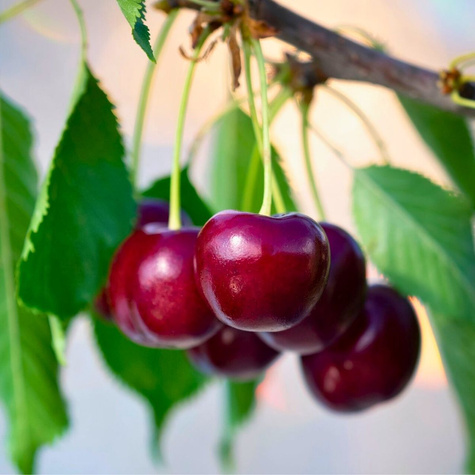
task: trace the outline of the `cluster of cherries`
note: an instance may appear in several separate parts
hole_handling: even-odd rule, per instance
[[[358,411],[394,397],[405,387],[414,372],[420,352],[420,331],[414,310],[408,301],[388,286],[374,285],[367,288],[364,255],[355,240],[341,228],[328,223],[319,224],[304,214],[293,213],[269,217],[245,212],[225,211],[216,214],[199,230],[183,212],[184,227],[178,230],[168,230],[169,203],[158,200],[145,200],[140,204],[137,225],[115,255],[110,271],[107,287],[96,303],[100,313],[110,316],[125,335],[138,344],[153,347],[186,349],[191,362],[202,372],[242,380],[258,377],[284,350],[299,353],[306,382],[313,395],[326,406],[338,411]]]

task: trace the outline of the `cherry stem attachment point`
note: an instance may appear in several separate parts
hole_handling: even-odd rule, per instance
[[[181,229],[181,218],[180,214],[181,204],[180,188],[181,174],[180,160],[183,138],[184,125],[187,107],[193,78],[196,65],[199,58],[201,50],[205,42],[209,35],[209,30],[207,27],[202,33],[195,48],[190,62],[183,89],[178,115],[178,120],[175,139],[173,158],[173,167],[171,176],[170,201],[169,228],[173,230]]]
[[[313,198],[320,218],[324,221],[326,218],[324,208],[321,201],[319,193],[314,174],[310,151],[308,131],[309,129],[309,115],[310,103],[300,103],[301,117],[302,121],[301,122],[302,142],[305,164]]]
[[[142,143],[143,132],[146,114],[154,76],[157,68],[158,61],[172,26],[178,14],[178,9],[174,9],[168,14],[157,37],[153,50],[154,52],[155,62],[149,61],[144,75],[138,104],[132,141],[131,160],[131,179],[135,189],[137,186],[137,182]]]

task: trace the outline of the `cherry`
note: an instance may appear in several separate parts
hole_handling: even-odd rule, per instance
[[[219,332],[204,343],[187,351],[187,353],[192,363],[203,373],[243,380],[249,380],[258,377],[280,354],[268,346],[252,332],[247,332],[224,326]]]
[[[392,398],[399,394],[408,383],[416,367],[420,350],[420,330],[415,313],[409,302],[389,286],[375,285],[368,289],[365,305],[363,310],[344,334],[326,349],[312,355],[303,356],[301,360],[304,374],[308,387],[316,399],[333,410],[349,412],[362,410]]]
[[[136,228],[140,228],[149,223],[162,223],[166,225],[168,224],[169,216],[169,203],[163,200],[150,198],[147,198],[140,201],[138,209],[138,215],[136,224]],[[182,210],[181,213],[181,221],[184,226],[192,226],[193,224],[188,215]]]
[[[229,326],[248,331],[277,331],[289,328],[298,323],[307,315],[322,293],[327,279],[330,258],[328,241],[322,228],[310,218],[301,214],[293,213],[271,217],[235,211],[223,211],[211,218],[202,229],[198,237],[195,256],[195,270],[197,281],[205,297],[218,318]]]
[[[289,350],[303,354],[310,354],[321,350],[328,345],[346,330],[363,306],[366,290],[365,263],[364,255],[356,241],[345,231],[337,226],[327,223],[320,223],[326,234],[329,242],[331,254],[331,261],[327,284],[320,298],[308,316],[301,322],[295,326],[285,331],[260,334],[261,338],[270,346],[279,351]]]
[[[107,320],[112,320],[113,318],[108,296],[106,288],[102,288],[102,289],[95,299],[93,305],[94,311],[100,316]]]
[[[131,339],[143,345],[161,347],[188,348],[200,344],[217,332],[221,325],[199,293],[194,279],[193,261],[196,239],[200,228],[189,227],[178,230],[169,230],[158,224],[149,224],[133,232],[120,248],[114,259],[109,276],[108,291],[112,310],[119,328]]]
[[[138,229],[150,223],[160,223],[167,227],[169,216],[169,203],[163,200],[151,198],[141,199],[138,208],[138,214],[135,229]],[[112,313],[108,299],[106,288],[102,288],[98,295],[94,301],[93,306],[97,314],[107,319],[113,319]],[[191,219],[182,209],[181,214],[181,220],[184,225],[192,225]]]

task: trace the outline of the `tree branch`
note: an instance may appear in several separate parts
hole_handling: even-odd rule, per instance
[[[263,21],[277,30],[277,38],[311,55],[317,64],[320,71],[330,78],[367,82],[389,88],[396,92],[424,102],[445,110],[475,118],[475,109],[464,107],[453,102],[449,95],[444,95],[438,86],[439,73],[399,60],[381,52],[350,40],[299,15],[271,0],[249,0],[251,17]],[[177,7],[199,9],[197,5],[188,0],[163,0],[161,4],[167,4],[173,8]]]

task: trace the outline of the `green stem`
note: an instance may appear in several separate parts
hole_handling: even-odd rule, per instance
[[[367,130],[370,136],[379,150],[381,155],[382,160],[384,164],[390,164],[390,159],[385,144],[378,132],[364,112],[352,101],[345,95],[339,91],[330,87],[326,85],[322,85],[328,92],[339,100],[357,116],[361,121]]]
[[[259,214],[266,215],[271,215],[272,195],[272,170],[271,149],[269,129],[269,109],[267,93],[267,77],[265,67],[265,62],[260,44],[258,40],[252,39],[250,41],[257,61],[259,72],[261,99],[262,131],[262,135],[260,130],[256,107],[252,91],[252,80],[250,67],[251,49],[246,40],[243,42],[246,67],[246,78],[249,94],[249,102],[252,121],[258,147],[262,152],[262,156],[264,167],[264,192],[262,204]]]
[[[345,157],[342,151],[337,147],[320,131],[313,125],[309,124],[310,130],[321,140],[324,145],[326,145],[341,162],[344,166],[351,170],[355,170],[354,169]]]
[[[86,64],[88,42],[86,26],[83,13],[81,8],[76,0],[69,0],[75,12],[78,22],[80,28],[81,40],[81,62]]]
[[[193,3],[204,8],[208,11],[213,12],[219,12],[220,10],[220,4],[216,2],[209,0],[191,0],[191,3]]]
[[[277,94],[269,105],[269,121],[271,124],[275,118],[285,104],[293,95],[293,91],[287,87],[283,87],[278,94]]]
[[[252,209],[253,193],[256,185],[259,167],[260,158],[262,157],[262,140],[256,140],[256,144],[253,150],[244,187],[243,197],[241,203],[241,209],[247,211]],[[269,105],[269,125],[271,124],[286,102],[293,94],[289,88],[283,88],[275,97]],[[274,173],[272,175],[272,194],[275,207],[277,212],[282,214],[286,212],[286,206],[277,180]],[[261,137],[260,128],[257,118],[257,113],[251,115],[254,130],[258,130],[256,137]]]
[[[247,98],[242,98],[238,100],[233,100],[222,109],[206,121],[200,128],[193,139],[188,153],[187,162],[187,166],[190,167],[192,166],[194,158],[202,142],[206,136],[210,131],[216,123],[219,120],[229,113],[238,108],[241,102],[247,100]]]
[[[455,103],[460,105],[463,106],[471,108],[475,108],[475,101],[471,99],[462,98],[458,92],[459,91],[453,91],[451,94],[451,98]]]
[[[191,0],[191,2],[203,8],[206,12],[207,13],[218,13],[221,11],[221,7],[219,3],[220,2],[215,2],[208,0]]]
[[[131,166],[131,179],[135,187],[137,182],[140,159],[140,155],[142,143],[143,132],[149,97],[151,92],[154,74],[156,70],[157,64],[167,38],[170,30],[178,14],[178,9],[170,11],[157,37],[154,47],[154,52],[155,62],[149,61],[144,75],[137,110],[132,142],[132,146],[131,157],[132,161]]]
[[[240,209],[244,211],[251,211],[253,207],[252,207],[254,192],[256,185],[261,157],[258,146],[255,145],[251,156],[244,186]]]
[[[278,214],[283,214],[287,211],[284,199],[280,188],[277,180],[274,174],[273,173],[272,180],[272,192],[273,202],[276,210]]]
[[[173,158],[173,166],[171,178],[170,195],[170,205],[169,228],[175,230],[181,228],[181,221],[180,210],[181,206],[180,187],[180,174],[181,176],[180,159],[182,146],[184,125],[187,106],[196,64],[203,46],[209,34],[209,29],[205,29],[202,33],[194,51],[185,80],[182,96],[179,108]]]
[[[272,101],[269,106],[269,125],[272,123],[278,113],[282,108],[288,99],[289,100],[293,95],[293,91],[289,88],[284,87],[276,97]],[[274,205],[276,210],[278,214],[283,214],[287,211],[285,203],[279,184],[275,175],[275,173],[272,173],[272,194]]]
[[[244,55],[245,67],[245,74],[246,82],[248,93],[248,98],[250,113],[251,118],[257,145],[262,155],[263,151],[263,147],[262,134],[260,127],[258,116],[257,109],[253,92],[252,76],[251,71],[251,58],[252,54],[251,47],[248,41],[243,41],[242,46]]]
[[[302,135],[302,141],[305,163],[306,168],[309,181],[313,198],[321,220],[325,220],[325,212],[321,201],[316,182],[312,165],[310,150],[308,133],[309,127],[309,120],[308,118],[310,105],[306,103],[302,103],[300,107],[302,119],[301,129]]]
[[[16,16],[22,13],[27,9],[31,7],[41,0],[24,0],[14,5],[1,13],[0,14],[0,24],[10,20]]]
[[[256,144],[252,153],[251,159],[247,173],[241,204],[241,209],[246,211],[252,209],[252,202],[253,194],[256,184],[259,167],[259,159],[263,156],[262,145],[262,140],[256,140]],[[293,94],[291,88],[283,88],[275,97],[269,105],[269,126],[273,122],[277,115],[285,104],[287,100],[291,98]],[[272,195],[276,211],[281,214],[287,211],[280,187],[274,172],[272,172]],[[260,128],[257,118],[257,111],[251,116],[254,131],[258,131],[256,137],[261,137]],[[248,99],[251,101],[254,103],[254,99]]]
[[[193,139],[188,154],[187,161],[187,165],[190,169],[191,167],[195,156],[203,140],[215,124],[220,119],[237,108],[243,103],[249,101],[249,97],[246,96],[242,97],[233,97],[229,103],[206,121],[198,131]],[[270,86],[276,85],[276,83],[272,83]],[[253,92],[255,95],[257,92]]]
[[[86,26],[83,13],[81,8],[76,0],[69,0],[77,19],[80,31],[81,42],[79,66],[74,85],[71,97],[68,115],[71,113],[75,106],[78,99],[82,93],[84,88],[87,72],[87,51],[88,43]]]

